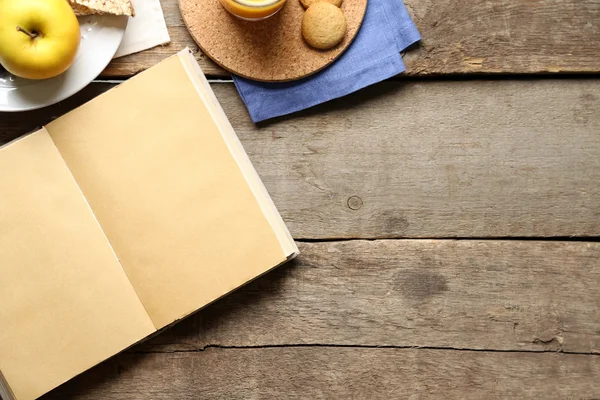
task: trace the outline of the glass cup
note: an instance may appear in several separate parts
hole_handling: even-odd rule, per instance
[[[223,7],[233,15],[244,20],[255,21],[263,20],[277,13],[285,4],[287,0],[220,0]]]

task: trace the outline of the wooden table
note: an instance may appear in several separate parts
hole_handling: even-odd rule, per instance
[[[133,348],[68,383],[44,399],[204,399],[339,398],[374,399],[442,397],[479,399],[488,397],[600,399],[600,217],[600,0],[405,0],[424,38],[422,45],[406,53],[407,74],[332,103],[257,126],[253,125],[230,80],[212,86],[302,251],[300,259],[264,277],[146,343]],[[101,79],[126,79],[187,45],[192,48],[209,76],[228,79],[228,75],[201,55],[186,32],[174,0],[162,0],[173,44],[113,62]],[[43,111],[0,115],[0,143],[8,142],[114,86],[113,81],[95,83],[74,98]]]

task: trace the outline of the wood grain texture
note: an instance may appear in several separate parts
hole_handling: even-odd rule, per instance
[[[600,298],[596,295],[600,279],[600,243],[572,243],[505,241],[399,240],[391,241],[355,241],[300,244],[302,255],[297,262],[274,271],[164,333],[106,362],[47,395],[42,399],[194,399],[341,398],[372,399],[436,397],[468,399],[491,398],[596,398],[600,397]]]
[[[555,351],[600,354],[600,300],[596,288],[600,287],[600,243],[536,242],[506,241],[396,240],[392,241],[359,241],[316,243],[300,243],[301,256],[295,263],[281,268],[184,321],[138,348],[148,351],[196,351],[211,346],[345,345],[423,347],[525,351]]]
[[[504,1],[470,0],[404,0],[424,39],[421,45],[406,55],[407,74],[414,76],[456,74],[525,73],[600,73],[600,3],[596,0],[508,0]],[[203,55],[189,35],[182,21],[176,0],[161,0],[172,41],[171,44],[115,60],[104,73],[104,77],[129,76],[147,68],[187,46],[193,49],[205,72],[210,75],[223,77],[230,75]]]
[[[252,124],[232,84],[213,84],[218,97],[295,239],[435,237],[503,237],[600,236],[600,105],[600,80],[499,81],[383,83],[353,95],[296,115],[258,126]],[[107,87],[94,86],[60,106],[29,114],[4,114],[0,119],[0,141],[5,142],[64,112]]]
[[[474,399],[488,398],[551,399],[592,399],[600,397],[600,356],[554,354],[470,352],[416,349],[319,348],[211,349],[201,352],[162,354],[125,354],[79,377],[47,396],[42,400],[61,399],[111,400],[174,399],[366,399],[431,398]]]

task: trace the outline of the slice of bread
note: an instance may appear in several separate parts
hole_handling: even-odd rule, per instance
[[[67,0],[77,16],[101,14],[124,15],[135,17],[135,11],[131,0]]]

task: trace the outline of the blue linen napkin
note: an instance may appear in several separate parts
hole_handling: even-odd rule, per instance
[[[258,122],[299,111],[351,93],[368,86],[387,79],[406,71],[400,52],[421,39],[420,35],[401,0],[369,0],[364,21],[359,33],[349,48],[336,62],[321,72],[298,81],[283,83],[265,83],[234,76],[234,82],[248,110],[253,122]]]

